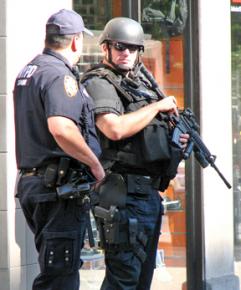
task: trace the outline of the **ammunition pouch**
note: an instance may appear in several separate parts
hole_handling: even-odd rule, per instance
[[[172,143],[167,125],[162,122],[151,124],[135,135],[120,144],[119,149],[114,149],[107,148],[103,149],[102,160],[102,164],[111,164],[111,170],[124,173],[133,172],[140,175],[160,178],[160,185],[159,189],[163,191],[168,187],[170,180],[176,176],[178,166],[183,158],[183,150]]]
[[[62,185],[63,184],[67,182],[67,175],[69,172],[71,159],[66,157],[61,157],[58,162],[51,163],[46,166],[46,169],[44,175],[44,180],[45,186],[49,188]]]
[[[130,193],[136,197],[136,198],[144,200],[147,200],[150,193],[150,189],[154,189],[153,188],[157,190],[159,189],[160,180],[162,179],[158,178],[153,178],[149,176],[145,176],[130,174],[126,174],[124,175],[127,183],[128,193]]]
[[[179,164],[183,158],[182,150],[181,149],[174,146],[170,146],[170,152],[171,156],[170,160],[166,163],[165,170],[162,171],[162,167],[160,166],[159,170],[156,171],[159,172],[160,172],[160,178],[159,189],[162,193],[163,192],[168,188],[170,182],[176,175]],[[161,169],[161,173],[160,171]]]
[[[160,185],[159,190],[163,191],[168,187],[170,180],[176,176],[178,166],[180,162],[183,158],[183,152],[181,148],[174,145],[171,141],[170,137],[169,130],[166,123],[161,122],[158,124],[152,124],[143,129],[140,133],[140,140],[141,148],[140,152],[142,156],[140,156],[148,169],[151,175],[160,176]]]
[[[141,153],[144,161],[146,163],[166,160],[170,160],[171,156],[170,152],[170,148],[168,137],[168,128],[163,124],[164,125],[156,124],[151,124],[143,129],[139,134],[140,138],[141,149]]]

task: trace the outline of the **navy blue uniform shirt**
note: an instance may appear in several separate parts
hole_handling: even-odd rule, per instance
[[[42,54],[35,57],[19,74],[16,80],[14,90],[15,127],[16,133],[16,159],[18,168],[28,168],[39,167],[52,160],[67,155],[57,144],[48,129],[47,122],[48,117],[55,116],[62,116],[73,120],[78,127],[83,136],[88,136],[88,144],[95,154],[99,156],[101,151],[96,132],[94,122],[93,105],[90,97],[83,87],[79,85],[71,69],[71,66],[65,58],[49,49],[45,49]]]

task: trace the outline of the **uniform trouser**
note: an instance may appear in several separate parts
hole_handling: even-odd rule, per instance
[[[149,290],[150,288],[156,261],[156,253],[160,232],[161,220],[163,212],[163,208],[161,202],[161,198],[159,194],[156,190],[151,190],[151,191],[147,200],[141,200],[134,197],[131,193],[127,197],[127,202],[126,209],[127,217],[137,218],[139,225],[139,230],[144,232],[147,236],[148,241],[145,247],[141,246],[147,255],[147,257],[143,264],[134,251],[130,250],[119,250],[105,249],[105,257],[106,271],[104,280],[101,287],[101,290]]]
[[[79,270],[82,264],[80,257],[80,252],[82,248],[85,234],[88,215],[88,210],[79,199],[69,200],[58,200],[54,193],[50,193],[43,183],[43,178],[39,176],[27,176],[21,177],[18,183],[17,194],[24,214],[27,222],[34,234],[36,248],[38,252],[38,258],[40,269],[40,273],[35,279],[33,283],[33,290],[79,290]]]

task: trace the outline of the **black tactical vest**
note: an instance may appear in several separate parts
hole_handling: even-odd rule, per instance
[[[163,177],[167,177],[170,181],[176,174],[177,167],[181,159],[181,154],[180,149],[175,148],[170,142],[170,134],[167,122],[163,119],[164,113],[162,116],[158,116],[152,120],[147,127],[131,137],[118,141],[112,141],[100,134],[101,143],[103,152],[102,158],[104,167],[112,166],[111,170],[126,173],[131,173]],[[145,76],[139,70],[135,75],[128,78],[123,76],[121,77],[102,64],[85,73],[81,81],[83,83],[88,79],[94,76],[108,80],[116,89],[125,109],[125,113],[133,112],[149,104],[158,100],[156,93],[151,88],[151,84]]]

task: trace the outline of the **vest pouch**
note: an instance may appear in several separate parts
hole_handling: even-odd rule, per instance
[[[151,124],[144,128],[140,133],[141,150],[143,155],[142,157],[145,163],[146,162],[165,161],[169,160],[171,156],[169,145],[168,136],[168,130],[166,127],[159,125],[155,124]]]
[[[164,192],[167,188],[168,187],[171,180],[176,176],[179,164],[182,160],[183,158],[183,154],[182,149],[179,148],[174,146],[171,146],[171,158],[169,162],[168,161],[168,165],[164,172],[165,172],[165,174],[161,176],[161,181],[159,185],[159,190],[162,192]]]

